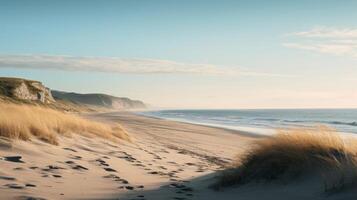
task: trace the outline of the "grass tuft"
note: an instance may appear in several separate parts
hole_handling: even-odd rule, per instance
[[[58,145],[58,136],[70,136],[73,134],[80,134],[88,136],[96,136],[112,140],[122,139],[126,140],[130,140],[129,136],[122,128],[120,125],[113,126],[106,124],[88,120],[75,115],[39,106],[4,103],[0,103],[0,136],[12,139],[29,140],[34,137],[51,144]]]
[[[276,135],[262,139],[256,142],[251,149],[247,151],[244,155],[238,157],[235,163],[228,169],[223,172],[218,181],[213,187],[216,189],[234,185],[240,185],[252,182],[266,182],[276,181],[286,183],[310,175],[318,175],[321,179],[326,192],[337,191],[353,186],[357,181],[357,160],[356,156],[357,150],[356,141],[352,138],[343,138],[332,129],[325,127],[318,127],[314,129],[303,129],[283,130],[279,131]]]

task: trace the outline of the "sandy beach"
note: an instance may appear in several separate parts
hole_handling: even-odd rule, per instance
[[[330,194],[323,193],[323,186],[316,176],[308,176],[302,179],[297,179],[288,184],[276,182],[267,184],[261,183],[253,183],[235,187],[229,187],[218,191],[210,189],[224,169],[236,160],[236,156],[250,148],[253,142],[259,141],[261,137],[247,133],[231,130],[172,121],[142,116],[128,112],[111,112],[113,113],[85,114],[85,118],[111,124],[120,123],[130,135],[132,142],[123,141],[113,142],[97,137],[86,137],[79,135],[74,135],[70,137],[60,137],[58,146],[45,143],[35,139],[31,141],[9,140],[1,137],[0,144],[0,199],[99,199],[128,199],[145,200],[149,199],[158,200],[174,199],[178,200],[235,199],[245,199],[249,200],[258,199],[315,199],[354,199],[355,189],[348,190],[343,193]]]
[[[0,0],[0,137],[0,200],[353,200],[357,199],[357,23],[357,1],[319,0],[284,1],[280,0],[255,1],[231,0],[193,1],[74,0],[70,1]]]
[[[245,149],[254,138],[234,131],[217,128],[189,124],[145,117],[124,112],[122,113],[109,113],[90,115],[86,117],[109,123],[120,123],[129,133],[133,140],[132,144],[128,142],[115,143],[99,138],[88,138],[81,136],[72,136],[72,138],[60,137],[60,145],[54,146],[34,139],[30,142],[16,141],[11,142],[5,139],[1,139],[0,154],[4,159],[0,160],[0,199],[30,199],[30,197],[41,199],[165,199],[200,199],[200,191],[195,188],[197,180],[192,183],[192,179],[210,179],[214,172],[221,169],[232,160],[237,153]],[[17,158],[12,156],[22,156]]]

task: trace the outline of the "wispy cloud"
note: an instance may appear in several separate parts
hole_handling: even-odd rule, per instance
[[[72,71],[86,71],[105,72],[122,73],[145,74],[195,74],[218,75],[236,75],[259,76],[283,76],[285,75],[257,72],[252,72],[248,70],[242,70],[238,67],[231,67],[219,66],[208,64],[189,64],[166,60],[150,59],[133,59],[109,57],[83,57],[56,55],[0,55],[0,68],[13,68],[36,69],[52,69]]]
[[[341,28],[341,29],[330,27],[316,27],[311,30],[293,33],[293,35],[304,37],[317,38],[340,38],[344,39],[349,38],[357,38],[357,29],[355,28]]]
[[[24,68],[39,69],[53,69],[77,71],[91,71],[106,72],[129,73],[140,73],[144,74],[151,73],[193,73],[216,74],[222,74],[227,72],[225,70],[213,65],[203,64],[188,64],[165,60],[145,59],[132,59],[108,57],[81,57],[57,55],[0,55],[0,67]]]
[[[341,29],[328,27],[318,27],[308,31],[297,32],[288,35],[294,37],[290,39],[295,39],[295,42],[291,42],[283,43],[283,46],[290,48],[293,48],[318,52],[323,53],[337,55],[343,55],[357,58],[357,28],[345,28]]]

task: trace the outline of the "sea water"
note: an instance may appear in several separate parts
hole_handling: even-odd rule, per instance
[[[271,134],[276,130],[281,128],[298,127],[312,127],[320,125],[325,125],[333,128],[340,132],[352,133],[357,134],[357,109],[251,109],[249,110],[162,110],[141,112],[143,115],[179,121],[227,128],[261,134]]]

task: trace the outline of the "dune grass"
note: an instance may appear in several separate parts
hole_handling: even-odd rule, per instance
[[[0,103],[0,136],[12,139],[29,140],[33,137],[37,138],[48,143],[58,145],[58,136],[70,136],[73,134],[79,134],[87,136],[96,136],[112,140],[121,139],[130,140],[128,134],[123,130],[119,124],[114,126],[85,119],[75,115],[39,106],[31,105],[26,105],[6,103]]]
[[[219,180],[213,187],[217,189],[224,187],[235,185],[240,185],[252,182],[263,182],[265,183],[275,181],[283,183],[287,183],[304,177],[312,177],[316,174],[322,181],[325,191],[336,191],[357,184],[357,160],[356,156],[357,150],[357,144],[355,139],[349,137],[343,138],[333,130],[326,127],[317,127],[313,129],[299,129],[280,131],[276,135],[262,139],[256,142],[252,148],[237,158],[236,162],[227,170],[223,172]]]

